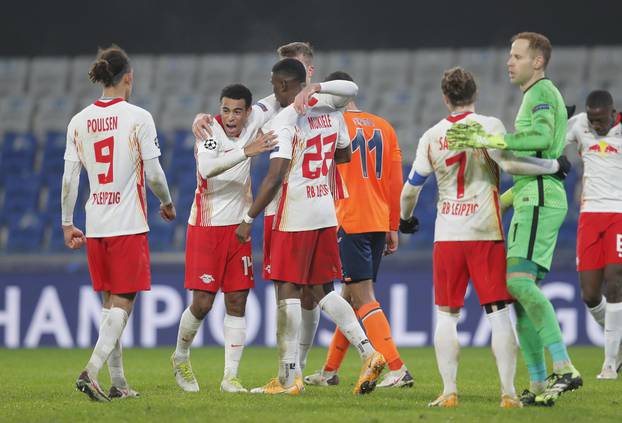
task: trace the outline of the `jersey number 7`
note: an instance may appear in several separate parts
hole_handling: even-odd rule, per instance
[[[463,151],[456,155],[452,156],[445,160],[445,163],[448,167],[457,163],[458,164],[457,185],[457,198],[459,199],[464,196],[465,174],[466,165],[467,161],[467,156],[465,151]]]
[[[109,165],[108,169],[106,173],[97,174],[98,178],[99,184],[108,184],[113,182],[113,167],[114,145],[114,137],[110,137],[94,143],[95,159],[97,163],[104,163]]]

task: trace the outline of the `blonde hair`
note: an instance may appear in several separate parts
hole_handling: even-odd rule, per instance
[[[513,42],[519,39],[527,40],[529,43],[529,49],[536,51],[541,54],[544,60],[544,68],[546,68],[550,60],[552,51],[552,46],[549,39],[545,36],[541,34],[533,32],[522,32],[517,34],[512,37],[511,42]]]

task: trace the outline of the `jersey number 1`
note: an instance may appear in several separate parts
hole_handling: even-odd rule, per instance
[[[113,167],[114,145],[114,137],[110,137],[94,143],[95,159],[97,163],[104,163],[109,165],[106,173],[97,174],[98,178],[99,184],[108,184],[113,182]],[[104,150],[107,148],[106,153]]]
[[[465,173],[467,158],[466,152],[464,151],[460,153],[449,158],[445,160],[445,164],[448,166],[458,163],[457,186],[457,198],[459,199],[463,197],[464,195]]]

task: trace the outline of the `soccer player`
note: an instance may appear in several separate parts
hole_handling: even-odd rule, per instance
[[[352,305],[374,347],[385,357],[389,371],[377,387],[412,387],[414,381],[400,357],[392,337],[389,323],[374,294],[374,285],[383,254],[392,254],[397,251],[400,202],[400,194],[402,187],[402,161],[401,152],[394,129],[386,120],[373,114],[360,111],[353,100],[346,106],[344,117],[352,143],[353,155],[352,161],[337,166],[347,197],[336,201],[340,255],[343,267],[343,288],[341,293]],[[348,340],[337,327],[332,340],[325,364],[320,371],[304,378],[305,383],[324,386],[338,384],[337,372],[349,346]],[[325,80],[352,80],[351,76],[344,72],[333,72]]]
[[[302,286],[307,285],[320,306],[357,348],[364,363],[353,393],[360,394],[371,392],[384,365],[384,359],[370,344],[349,304],[332,289],[332,281],[340,276],[341,268],[338,251],[335,210],[327,176],[333,163],[350,161],[351,153],[348,138],[337,136],[344,127],[336,106],[324,99],[319,100],[311,95],[322,91],[329,83],[313,84],[303,89],[306,79],[305,67],[297,60],[288,58],[278,62],[272,69],[272,82],[277,99],[285,109],[270,123],[277,136],[278,144],[272,153],[268,173],[261,185],[258,195],[237,231],[238,239],[242,242],[249,238],[252,221],[276,196],[282,186],[272,234],[270,257],[272,281],[278,286],[277,339],[279,347],[279,377],[252,391],[256,393],[297,395],[303,390],[302,381],[297,376]],[[350,82],[351,97],[356,96],[357,86]],[[292,105],[296,96],[298,112]],[[310,108],[302,110],[307,102]],[[347,81],[330,81],[343,84]]]
[[[298,369],[301,373],[306,365],[307,356],[313,342],[320,318],[320,310],[307,288],[303,287],[301,328],[299,353],[300,365]],[[310,85],[315,71],[313,63],[314,52],[310,43],[297,41],[286,44],[277,48],[278,59],[291,58],[298,60],[304,65],[306,73],[306,86]],[[264,212],[263,255],[262,276],[264,280],[271,280],[270,271],[270,243],[276,208],[271,203]],[[210,134],[211,115],[207,114],[198,114],[193,123],[193,132],[198,139],[204,138]],[[346,105],[338,98],[330,100],[339,107]]]
[[[622,195],[616,179],[622,175],[622,115],[615,110],[612,96],[608,91],[597,90],[590,93],[586,100],[586,113],[579,114],[570,120],[565,142],[576,144],[584,165],[584,175],[582,179],[582,196],[577,238],[577,263],[583,299],[593,317],[605,329],[605,360],[597,379],[616,379],[622,365],[622,350],[620,342],[622,334]],[[606,282],[603,297],[603,282]]]
[[[225,365],[223,378],[220,387],[223,392],[247,392],[237,377],[239,363],[242,357],[246,336],[245,307],[249,290],[254,286],[251,247],[250,241],[240,244],[235,237],[235,229],[246,213],[252,200],[250,173],[251,157],[272,149],[276,143],[273,133],[263,134],[260,129],[281,108],[272,95],[252,106],[252,95],[248,88],[238,83],[224,88],[220,96],[220,113],[216,118],[217,123],[210,128],[213,135],[206,139],[197,139],[195,146],[195,155],[197,163],[197,187],[188,222],[186,251],[185,287],[193,291],[192,303],[181,315],[176,349],[171,358],[177,384],[186,392],[199,392],[199,385],[192,371],[189,356],[190,346],[203,320],[211,309],[217,292],[221,289],[224,294],[226,312],[224,320]]]
[[[530,388],[522,393],[523,404],[553,405],[562,393],[577,389],[583,384],[581,376],[570,360],[552,304],[538,288],[538,283],[549,271],[559,230],[567,211],[567,202],[563,182],[551,176],[538,176],[515,176],[513,186],[503,201],[508,203],[513,202],[514,212],[509,235],[507,257],[507,282],[508,290],[516,300],[517,327],[521,348],[530,374]],[[552,48],[549,40],[543,35],[531,32],[522,32],[513,37],[509,59],[507,63],[510,81],[519,86],[524,96],[515,122],[516,132],[503,135],[491,133],[479,123],[456,124],[447,133],[449,149],[488,147],[518,151],[521,155],[555,159],[559,157],[564,147],[568,115],[561,95],[553,83],[545,77],[545,70],[550,58]],[[553,372],[547,379],[544,347],[552,354]]]
[[[445,132],[454,124],[469,119],[494,134],[503,134],[506,130],[499,119],[475,114],[476,84],[471,73],[458,67],[447,70],[443,75],[441,86],[444,101],[451,114],[424,133],[418,144],[416,156],[408,179],[402,191],[401,230],[408,233],[415,222],[412,214],[424,182],[431,173],[435,173],[439,190],[433,258],[435,303],[438,307],[434,343],[438,366],[444,385],[443,393],[428,406],[453,407],[458,405],[456,380],[459,350],[457,326],[469,279],[471,279],[492,328],[492,348],[497,364],[501,385],[501,408],[522,407],[513,385],[516,362],[516,344],[508,307],[512,300],[505,283],[506,270],[504,237],[499,209],[499,169],[495,161],[507,172],[517,174],[556,173],[559,169],[558,161],[533,158],[517,158],[508,152],[482,149],[457,152],[449,150]]]
[[[84,371],[78,377],[76,386],[93,400],[108,401],[112,398],[122,398],[139,396],[128,385],[123,371],[120,339],[138,292],[150,289],[150,273],[145,181],[161,202],[160,214],[165,221],[172,221],[176,215],[164,173],[158,161],[160,154],[155,126],[150,113],[127,102],[132,90],[133,74],[128,55],[120,48],[114,45],[99,52],[89,74],[91,82],[103,84],[103,96],[73,117],[68,126],[65,166],[62,182],[62,221],[65,243],[69,249],[79,249],[86,244],[88,264],[94,290],[102,293],[104,306],[98,340]],[[86,235],[73,225],[73,211],[77,197],[81,166],[87,170],[90,187],[90,195],[86,207]],[[98,375],[106,360],[110,371],[111,387],[107,395],[99,385]]]

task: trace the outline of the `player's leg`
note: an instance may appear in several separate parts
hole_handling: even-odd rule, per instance
[[[302,286],[294,283],[282,282],[274,281],[278,288],[277,327],[277,343],[279,354],[279,368],[278,375],[280,384],[286,389],[290,388],[294,385],[297,372],[299,340],[300,333],[301,315],[301,304]]]
[[[501,386],[501,408],[515,408],[523,406],[516,394],[514,383],[516,367],[517,344],[509,312],[509,305],[512,300],[505,282],[506,272],[505,245],[503,241],[472,241],[466,243],[470,252],[467,256],[467,264],[471,280],[491,326],[491,346],[497,365]]]
[[[377,387],[410,387],[414,386],[414,380],[402,360],[393,339],[390,326],[385,314],[375,297],[374,286],[386,244],[386,233],[382,232],[361,234],[363,243],[357,243],[362,247],[367,246],[367,248],[358,248],[358,252],[364,252],[358,256],[367,263],[371,263],[371,268],[360,260],[350,260],[348,266],[352,269],[350,275],[352,280],[350,294],[358,316],[361,320],[373,346],[385,357],[389,371]]]
[[[356,394],[364,394],[372,392],[375,388],[376,382],[384,367],[385,361],[381,354],[374,349],[358,321],[356,316],[352,308],[348,302],[334,291],[332,282],[323,284],[317,284],[312,287],[313,294],[320,307],[336,325],[351,344],[355,346],[363,362],[363,364],[358,381],[353,391]],[[316,274],[321,273],[317,267],[318,271]]]
[[[603,249],[602,239],[604,234],[602,222],[603,218],[602,214],[588,213],[580,213],[577,232],[577,243],[576,254],[582,298],[589,312],[600,326],[604,328],[605,320],[606,299],[603,295],[602,288],[604,277],[605,257]]]
[[[225,347],[225,361],[223,378],[220,389],[224,392],[238,393],[239,392],[247,392],[238,379],[238,370],[245,346],[246,338],[246,331],[245,308],[249,290],[226,292],[224,296],[226,312],[224,319],[224,327],[223,331]]]
[[[600,326],[604,328],[605,320],[605,313],[607,301],[602,292],[602,287],[604,279],[604,269],[602,269],[579,271],[579,276],[582,298],[589,312]]]
[[[107,361],[111,385],[109,396],[111,398],[121,398],[138,397],[140,396],[138,392],[130,388],[125,377],[124,372],[122,356],[122,348],[121,339],[119,339],[116,344]],[[100,323],[100,332],[106,318],[108,317],[109,311],[112,306],[109,292],[102,292],[102,300],[103,304],[102,315]]]
[[[339,384],[339,377],[337,373],[349,348],[350,344],[348,340],[342,332],[336,327],[328,349],[324,365],[320,370],[310,375],[304,377],[304,382],[311,385],[326,386]],[[349,294],[349,289],[347,284],[342,284],[341,296],[351,305],[351,300]]]
[[[303,290],[301,302],[301,327],[300,334],[299,357],[299,363],[298,370],[301,375],[306,366],[308,354],[313,344],[320,318],[320,308],[314,300],[312,295],[305,286]]]
[[[97,382],[99,372],[104,363],[108,360],[120,339],[132,309],[134,300],[137,292],[150,289],[151,283],[149,256],[147,233],[131,235],[96,239],[91,238],[87,240],[87,257],[94,288],[98,291],[110,291],[110,309],[107,317],[103,323],[94,349],[90,359],[84,371],[80,375],[76,384],[79,390],[85,393],[92,399],[101,401],[109,400],[110,393],[117,397],[129,397],[129,391],[118,394],[112,387],[107,397]]]
[[[572,364],[562,337],[560,326],[551,302],[542,293],[537,284],[550,267],[559,229],[565,217],[566,210],[543,207],[522,207],[516,209],[513,217],[508,247],[507,282],[509,291],[517,300],[525,311],[525,315],[530,320],[537,332],[543,345],[551,355],[553,363],[553,373],[548,380],[547,389],[535,398],[536,404],[543,405],[551,405],[564,392],[576,389],[583,385],[580,374]]]
[[[91,356],[84,370],[79,377],[76,385],[78,389],[86,394],[92,399],[98,401],[108,401],[109,397],[104,394],[97,381],[99,373],[104,364],[108,359],[111,353],[122,334],[133,305],[135,293],[128,294],[114,294],[110,295],[111,307],[106,319],[103,323],[95,346]]]
[[[601,242],[605,264],[604,277],[606,283],[605,294],[607,302],[605,316],[605,358],[602,370],[598,378],[603,379],[615,379],[622,365],[622,345],[621,341],[622,335],[622,213],[610,213],[601,220],[607,226]]]
[[[436,325],[434,335],[434,345],[437,364],[443,383],[443,392],[437,399],[429,403],[428,407],[437,407],[450,408],[458,406],[457,385],[457,375],[459,360],[459,352],[460,348],[458,339],[457,326],[460,316],[459,312],[463,305],[468,282],[468,272],[466,260],[462,243],[456,242],[434,242],[433,253],[433,274],[435,303],[437,307],[436,314]]]
[[[622,264],[608,264],[605,268],[604,274],[606,282],[606,286],[605,295],[607,299],[605,318],[605,358],[602,370],[598,377],[601,379],[616,379],[620,368],[622,365],[620,356],[622,336]]]
[[[184,310],[180,319],[177,338],[176,348],[171,357],[171,363],[173,367],[174,375],[178,386],[187,392],[199,392],[199,386],[192,369],[190,359],[190,347],[205,317],[211,309],[215,298],[215,293],[198,289],[194,289],[192,293],[192,302],[190,306]]]

